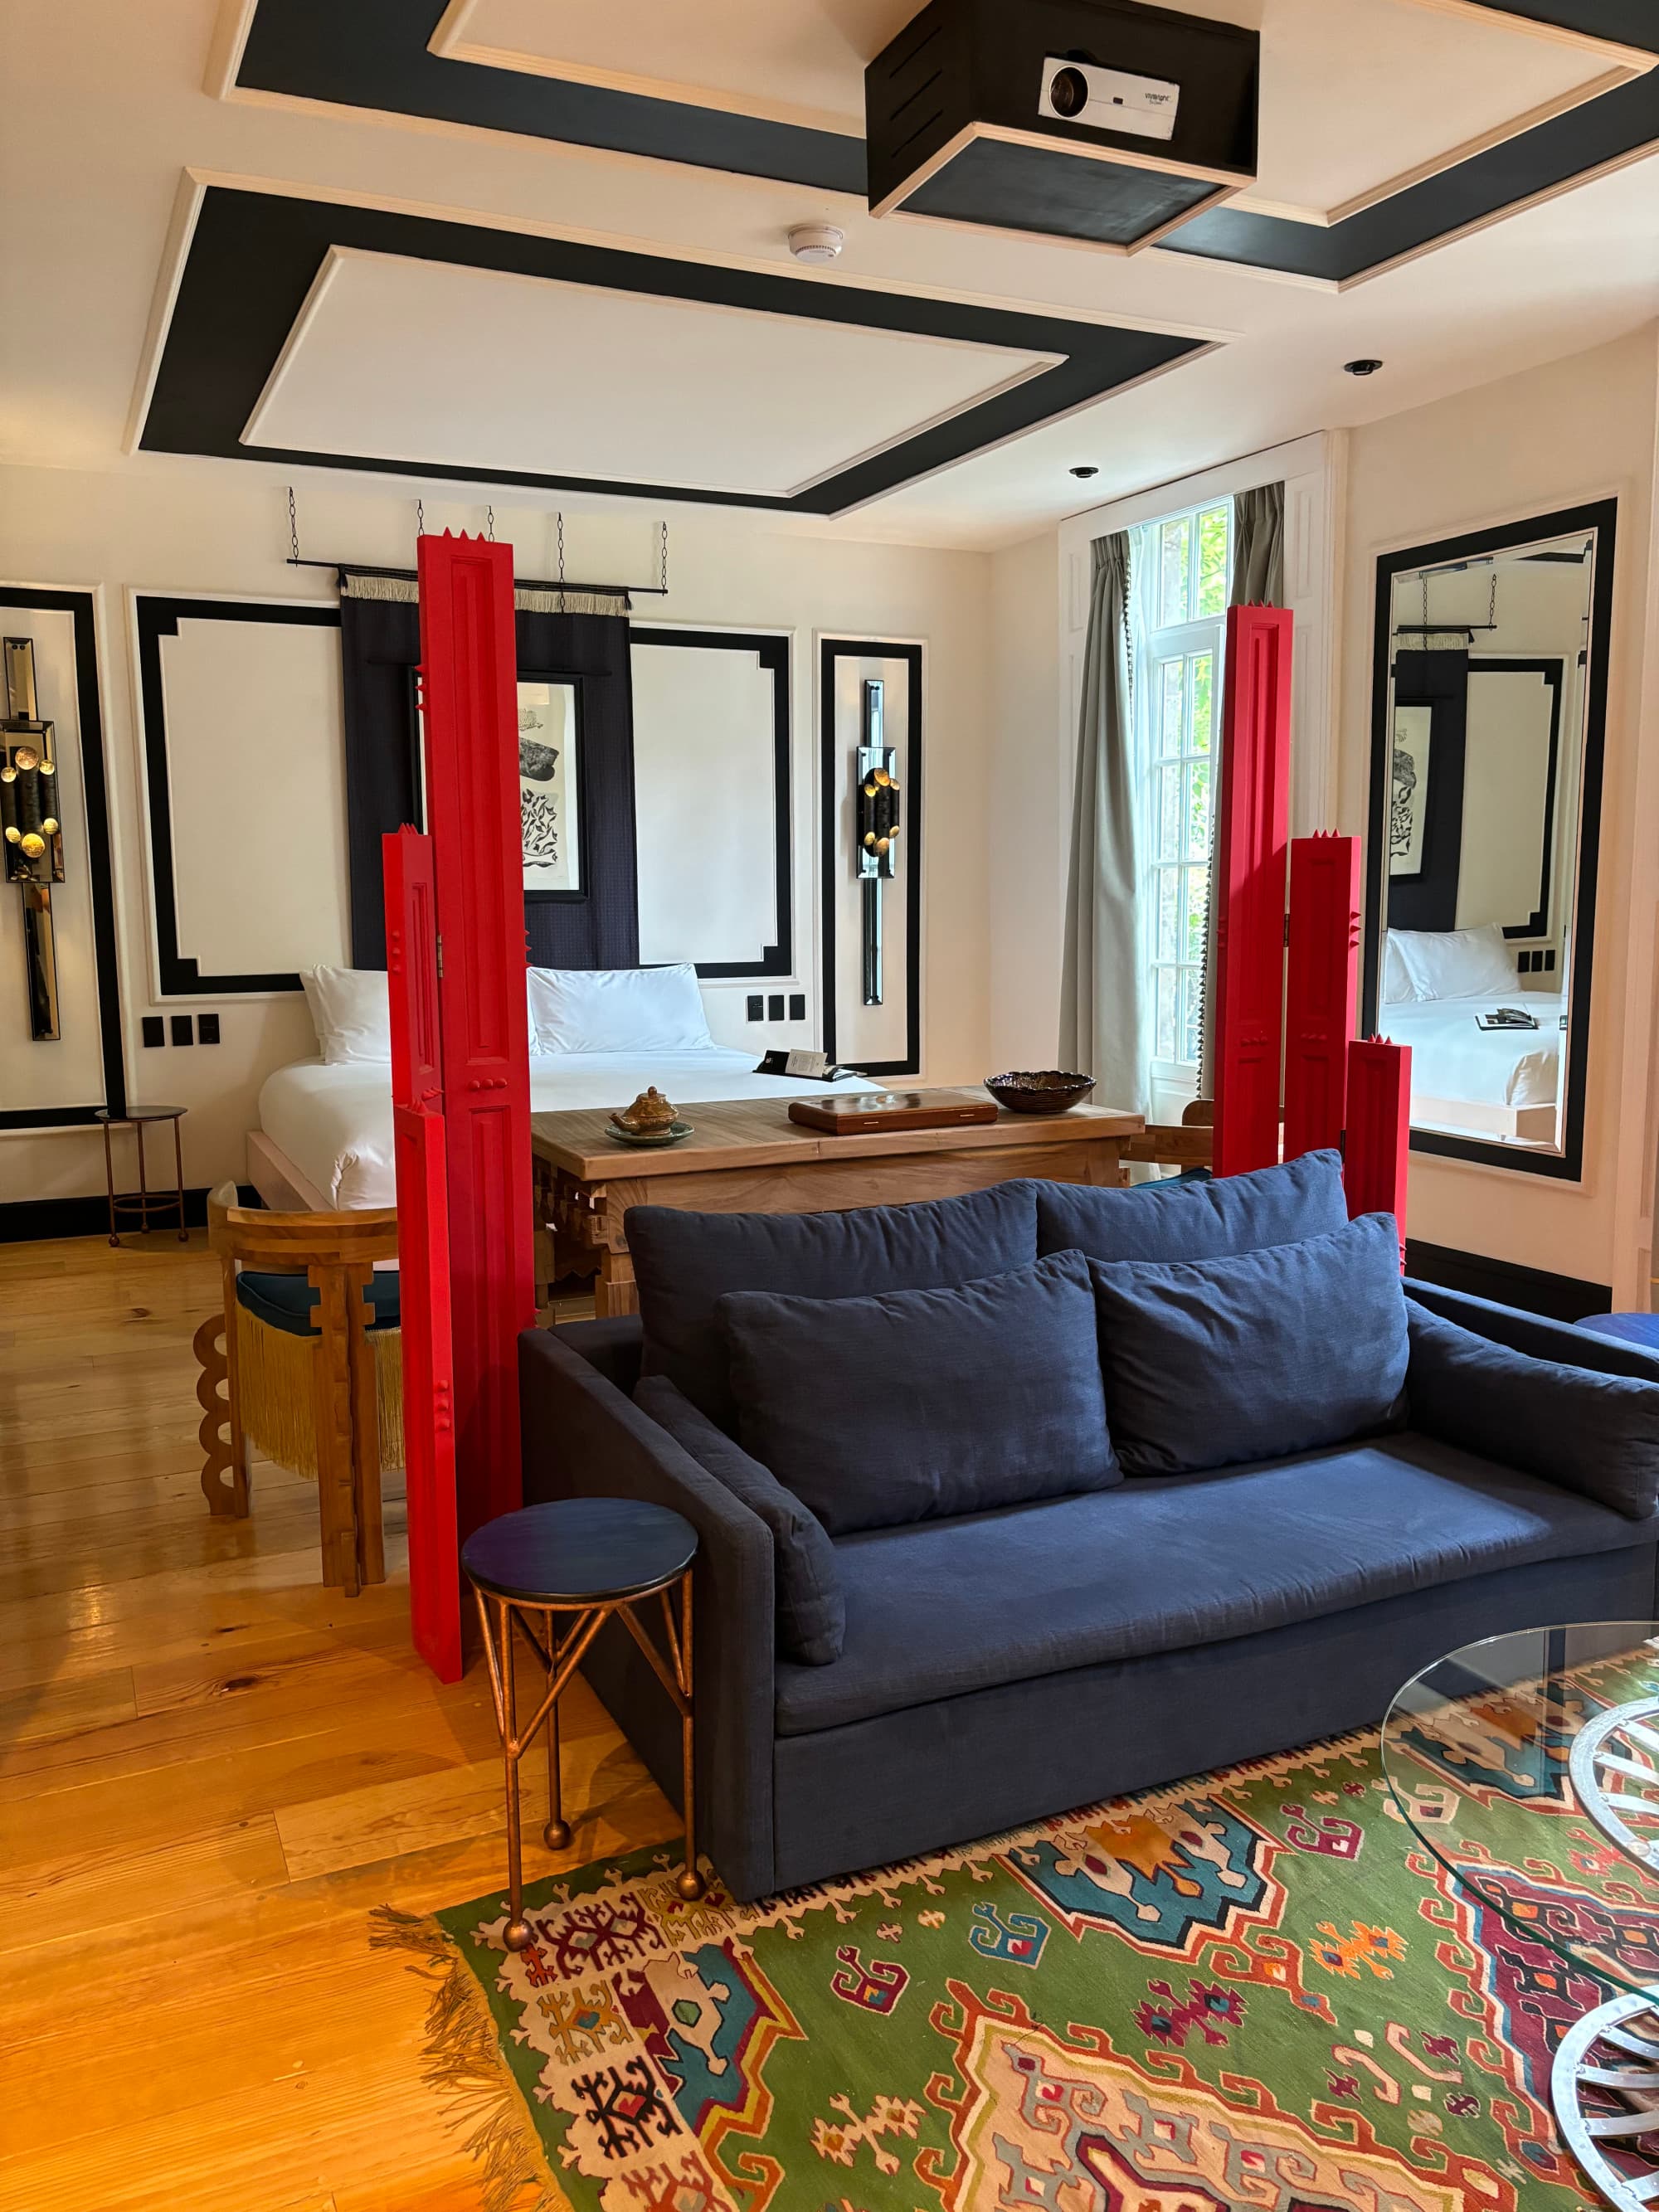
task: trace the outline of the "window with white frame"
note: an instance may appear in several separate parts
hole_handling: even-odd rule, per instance
[[[1132,637],[1139,758],[1142,766],[1145,945],[1148,969],[1148,1023],[1152,1085],[1165,1093],[1196,1094],[1212,830],[1218,770],[1223,658],[1232,545],[1232,501],[1224,500],[1145,525],[1135,532],[1132,556]]]

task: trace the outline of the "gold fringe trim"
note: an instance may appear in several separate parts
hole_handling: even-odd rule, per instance
[[[411,1968],[434,1984],[428,2010],[422,2070],[427,2081],[445,2099],[447,2116],[457,2129],[465,2128],[464,2146],[483,2169],[480,2198],[486,2212],[574,2212],[569,2199],[549,2171],[544,2146],[502,2051],[487,1996],[438,1922],[386,1906],[371,1912],[370,1948],[405,1952]]]
[[[516,586],[514,595],[515,611],[541,613],[627,617],[631,603],[627,592],[605,593],[583,590]],[[418,585],[415,579],[368,575],[344,571],[340,578],[340,595],[352,599],[398,604],[418,604]]]
[[[315,1479],[318,1473],[313,1366],[321,1336],[296,1334],[266,1324],[239,1302],[236,1308],[237,1402],[244,1431],[260,1453],[288,1470]],[[373,1333],[380,1468],[384,1473],[404,1464],[401,1330],[389,1329]]]

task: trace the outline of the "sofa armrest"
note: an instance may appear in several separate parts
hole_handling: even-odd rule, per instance
[[[520,1337],[520,1417],[526,1504],[576,1496],[623,1496],[667,1506],[690,1521],[700,1539],[695,1577],[694,1657],[700,1829],[721,1877],[739,1899],[763,1895],[772,1887],[775,1607],[772,1534],[761,1520],[553,1330],[531,1329]],[[642,1656],[623,1632],[606,1628],[586,1670],[667,1794],[678,1798],[678,1722]]]
[[[630,1396],[640,1376],[643,1344],[642,1327],[639,1316],[630,1315],[593,1319],[562,1324],[557,1331],[560,1341],[574,1351],[622,1392]]]
[[[1411,1349],[1406,1383],[1412,1426],[1465,1450],[1594,1499],[1632,1520],[1650,1522],[1659,1509],[1659,1380],[1633,1378],[1533,1355],[1468,1330],[1411,1299],[1407,1304]]]
[[[1534,1357],[1601,1373],[1659,1383],[1659,1356],[1631,1344],[1480,1297],[1407,1278],[1403,1285],[1407,1296],[1431,1312],[1491,1341]]]

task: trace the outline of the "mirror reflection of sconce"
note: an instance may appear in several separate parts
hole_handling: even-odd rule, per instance
[[[863,888],[863,1002],[869,1006],[883,1004],[883,882],[896,875],[896,844],[900,831],[900,793],[896,779],[896,751],[884,744],[884,681],[872,678],[864,683],[862,741],[856,751],[855,869]]]
[[[3,833],[5,881],[19,885],[22,899],[27,979],[32,1037],[36,1041],[54,1041],[60,1037],[58,995],[50,886],[65,879],[53,724],[39,717],[33,640],[6,636],[0,649],[3,666],[4,713],[0,720],[0,829]]]

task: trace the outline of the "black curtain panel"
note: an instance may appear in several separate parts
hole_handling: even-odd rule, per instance
[[[525,903],[530,958],[536,965],[585,968],[637,966],[639,948],[631,689],[628,621],[620,617],[520,611],[515,615],[519,669],[523,680],[574,683],[580,694],[579,805],[582,840],[582,890],[576,895],[532,896]],[[414,675],[420,658],[418,608],[413,602],[348,596],[342,599],[345,755],[353,960],[360,968],[386,965],[381,837],[408,822],[423,827]]]
[[[1417,876],[1389,876],[1387,889],[1387,916],[1389,927],[1409,931],[1450,931],[1456,926],[1464,799],[1468,656],[1465,650],[1398,652],[1395,662],[1395,705],[1430,707],[1431,717],[1422,867]]]

